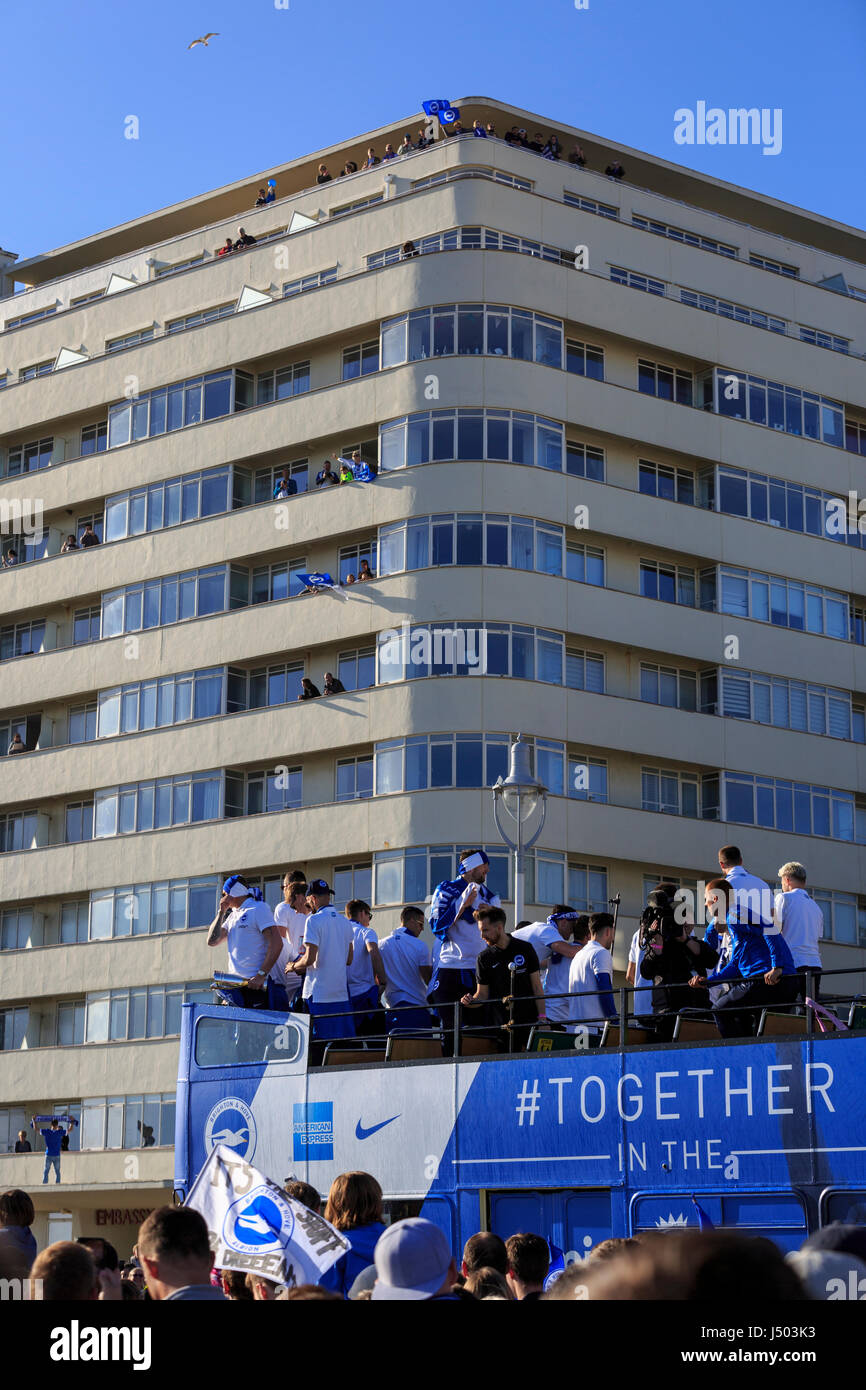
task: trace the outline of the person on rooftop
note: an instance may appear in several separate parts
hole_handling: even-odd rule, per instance
[[[383,161],[391,160],[397,157],[397,155],[392,143],[387,143],[384,150]]]
[[[235,250],[239,250],[247,246],[256,244],[256,239],[250,235],[246,233],[244,227],[238,226],[238,238],[235,244]]]
[[[316,178],[317,185],[322,185],[332,180],[332,177],[328,171],[327,166],[323,163],[321,163],[318,168],[317,179]]]
[[[398,147],[397,154],[400,156],[404,155],[415,149],[410,133],[406,132],[401,143]]]
[[[370,169],[380,164],[380,158],[376,155],[374,147],[368,147],[367,158],[364,164],[364,169]]]
[[[233,253],[234,249],[234,243],[230,235],[226,240],[223,246],[218,249],[217,255],[221,257]]]
[[[605,173],[610,179],[619,180],[624,178],[625,171],[619,161],[613,160],[605,169]]]
[[[264,187],[258,189],[258,195],[255,203],[255,207],[265,206],[268,201],[267,191]]]

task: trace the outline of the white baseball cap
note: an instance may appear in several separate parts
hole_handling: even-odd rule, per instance
[[[421,1300],[430,1298],[442,1288],[452,1261],[452,1254],[448,1240],[439,1227],[422,1218],[408,1218],[386,1228],[376,1245],[374,1255],[377,1279],[372,1292],[372,1300]]]

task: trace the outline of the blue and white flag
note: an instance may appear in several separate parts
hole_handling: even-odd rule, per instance
[[[256,1169],[242,1160],[236,1151],[221,1143],[215,1146],[193,1184],[185,1205],[199,1212],[207,1223],[215,1267],[253,1273],[289,1287],[307,1283],[315,1284],[350,1248],[350,1242],[322,1217],[288,1195]]]
[[[544,1291],[547,1292],[566,1270],[565,1259],[563,1251],[548,1239],[547,1242],[550,1254],[550,1260],[548,1272],[543,1282]]]
[[[460,112],[458,108],[453,108],[447,99],[433,99],[422,102],[425,113],[428,117],[437,116],[443,124],[450,124],[456,122],[459,118]]]
[[[329,572],[298,572],[295,576],[300,583],[314,590],[328,590],[347,600],[349,595],[341,591]]]

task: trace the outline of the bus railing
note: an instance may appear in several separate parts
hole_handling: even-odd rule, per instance
[[[654,989],[651,980],[641,985],[623,985],[605,992],[615,1011],[581,1019],[553,1020],[515,1016],[519,1005],[598,997],[599,991],[580,991],[544,994],[541,998],[508,996],[492,1002],[508,1012],[504,1021],[473,1024],[467,1020],[470,1012],[460,1000],[432,1005],[376,1005],[311,1016],[311,1056],[321,1060],[326,1051],[386,1051],[386,1059],[391,1060],[392,1040],[427,1040],[441,1043],[442,1056],[457,1060],[468,1055],[461,1047],[463,1039],[491,1039],[501,1044],[504,1053],[526,1052],[534,1035],[556,1033],[574,1035],[576,1048],[606,1045],[613,1029],[618,1030],[617,1049],[638,1045],[650,1042],[677,1043],[682,1020],[717,1025],[716,1013],[710,1008],[682,1006],[672,1010],[634,1013],[636,993]],[[735,1012],[756,1017],[754,1037],[771,1036],[764,1031],[769,1017],[802,1018],[803,1029],[774,1030],[813,1037],[866,1026],[866,994],[861,992],[825,993],[819,1005],[815,998],[816,986],[841,976],[865,976],[866,966],[830,970],[803,970],[803,994],[774,1006],[772,999],[736,1008]],[[214,971],[212,988],[219,1002],[237,1008],[235,991],[251,988],[242,976]],[[653,1038],[660,1019],[674,1020],[672,1036]],[[352,1019],[352,1032],[341,1034],[332,1031],[338,1019]],[[268,990],[262,989],[262,1004],[246,1005],[253,1011],[268,1010]],[[417,1023],[418,1012],[427,1010],[430,1025]],[[738,976],[725,980],[726,984],[746,983],[750,977]],[[416,1021],[400,1027],[400,1015],[414,1015]],[[315,1025],[327,1019],[327,1035]],[[683,981],[665,988],[683,989]],[[385,1012],[394,1020],[386,1027]],[[285,1014],[282,1008],[268,1011]]]

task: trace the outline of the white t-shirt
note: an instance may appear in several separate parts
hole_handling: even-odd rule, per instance
[[[749,908],[754,916],[760,914],[769,925],[772,921],[773,913],[773,898],[772,891],[767,883],[744,869],[741,864],[731,868],[725,876],[734,890],[734,908],[744,913]]]
[[[377,934],[372,927],[365,927],[353,919],[350,923],[353,929],[353,960],[347,974],[350,998],[360,996],[374,987],[376,982],[371,958],[367,948],[367,942],[377,943],[378,939]]]
[[[545,1008],[548,1019],[559,1022],[569,1022],[572,1004],[568,997],[554,999],[546,997],[553,995],[568,995],[569,987],[570,968],[572,959],[559,953],[551,953],[546,973],[544,978]]]
[[[569,989],[574,996],[584,991],[598,992],[598,975],[605,974],[613,981],[613,964],[610,952],[591,938],[571,961],[569,973]],[[606,1017],[598,1000],[590,993],[581,998],[573,997],[570,1001],[570,1020],[573,1025],[586,1025],[590,1032],[601,1032]],[[616,1007],[615,994],[612,1001]],[[575,1026],[568,1031],[577,1031]]]
[[[303,988],[303,997],[317,1003],[348,1002],[347,957],[353,938],[352,924],[332,907],[327,906],[307,917],[303,939],[305,945],[313,944],[318,948],[315,966],[306,970]]]
[[[818,943],[823,935],[823,914],[817,903],[802,888],[778,893],[775,899],[775,918],[781,925],[782,934],[792,954],[795,966],[822,966]]]
[[[564,941],[556,926],[546,922],[533,922],[526,926],[515,929],[512,933],[513,937],[521,939],[532,945],[538,959],[540,970],[544,970],[549,965],[551,958],[551,944]]]
[[[285,987],[290,996],[294,995],[301,986],[302,977],[294,973],[285,974],[286,966],[301,954],[303,947],[303,936],[308,914],[301,913],[282,900],[274,910],[274,917],[283,937],[283,945],[277,965],[272,972],[272,977]]]
[[[385,970],[387,986],[382,999],[390,1009],[400,1005],[425,1006],[429,985],[420,974],[421,967],[431,967],[431,951],[423,941],[401,926],[380,942],[380,950]]]
[[[249,897],[238,907],[232,910],[225,919],[223,924],[227,932],[227,946],[230,971],[245,978],[250,978],[261,970],[267,954],[268,944],[262,936],[262,931],[274,926],[274,916],[269,906]]]
[[[646,982],[641,975],[640,966],[645,954],[639,947],[640,927],[634,934],[629,948],[628,961],[635,965],[635,991],[632,997],[633,1001],[632,1009],[635,1015],[648,1015],[652,1013],[652,982]]]

